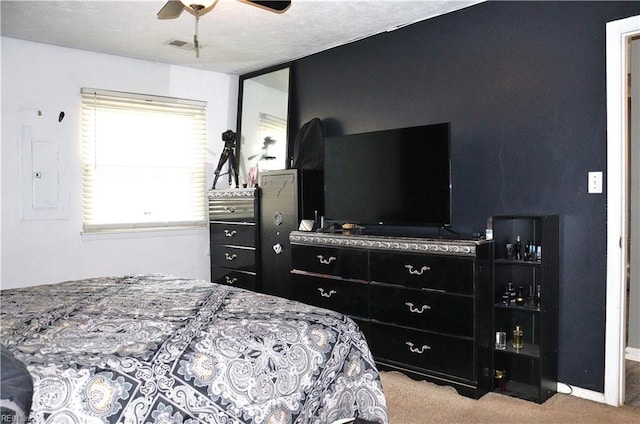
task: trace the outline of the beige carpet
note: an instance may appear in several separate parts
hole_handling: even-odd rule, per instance
[[[640,408],[640,362],[637,361],[625,360],[625,370],[626,374],[625,381],[625,404],[635,406]]]
[[[556,394],[542,405],[494,393],[489,393],[478,400],[474,400],[458,395],[455,389],[421,381],[415,381],[398,372],[381,372],[381,379],[388,405],[390,424],[466,423],[578,423],[582,424],[593,423],[640,423],[640,408],[625,406],[618,408],[564,394]]]

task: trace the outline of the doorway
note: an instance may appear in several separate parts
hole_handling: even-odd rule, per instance
[[[640,408],[640,260],[640,196],[640,53],[640,36],[630,37],[628,47],[629,64],[628,77],[628,104],[627,113],[629,123],[628,140],[627,148],[629,153],[628,198],[627,212],[629,217],[627,228],[628,239],[627,280],[625,367],[625,391],[624,404]]]
[[[631,184],[631,146],[630,137],[632,121],[629,113],[628,92],[629,94],[628,75],[631,69],[631,40],[640,34],[640,16],[607,23],[606,47],[607,77],[607,289],[606,312],[605,363],[605,384],[604,401],[608,404],[615,406],[623,405],[625,401],[625,354],[627,346],[627,313],[632,311],[626,307],[629,296],[627,290],[631,266],[638,265],[631,262],[630,252],[632,235],[630,231],[631,213],[631,189],[638,193],[638,187]]]

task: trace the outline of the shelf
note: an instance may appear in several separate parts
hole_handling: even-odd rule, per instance
[[[506,305],[501,302],[497,303],[495,303],[494,306],[496,309],[507,310],[517,311],[534,312],[540,312],[540,307],[536,307],[531,305],[521,305],[523,306],[515,305]]]
[[[508,265],[527,266],[531,266],[536,267],[541,266],[542,262],[540,261],[534,261],[514,260],[500,259],[496,259],[495,262],[496,265]]]
[[[537,386],[516,381],[508,380],[503,388],[494,388],[493,392],[502,394],[522,399],[529,401],[538,402],[538,388]]]
[[[508,340],[506,349],[498,349],[494,347],[494,352],[505,354],[513,355],[521,357],[525,357],[529,358],[536,359],[540,358],[540,349],[539,345],[525,343],[522,349],[516,349],[511,346],[511,342]]]

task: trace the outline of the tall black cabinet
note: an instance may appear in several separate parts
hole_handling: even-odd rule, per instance
[[[557,391],[558,350],[558,302],[559,280],[559,215],[532,216],[528,215],[499,215],[491,218],[494,240],[493,333],[496,337],[503,332],[506,340],[501,346],[496,339],[493,349],[493,391],[540,403],[544,402]]]
[[[262,291],[269,294],[288,298],[292,298],[291,277],[291,251],[289,239],[290,232],[297,230],[302,219],[315,219],[323,214],[323,175],[321,171],[309,170],[287,169],[289,170],[266,171],[260,174],[261,200],[260,219],[261,269]]]

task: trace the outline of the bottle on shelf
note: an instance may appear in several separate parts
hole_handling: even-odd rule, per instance
[[[496,334],[495,344],[495,348],[499,350],[505,350],[506,348],[506,332],[502,331],[497,331]]]
[[[515,300],[515,304],[519,306],[523,306],[525,303],[525,294],[523,286],[519,286],[516,292]]]
[[[513,243],[506,243],[505,246],[505,259],[508,260],[513,260],[514,258],[514,247]]]
[[[537,260],[537,247],[534,243],[530,242],[529,243],[529,247],[528,252],[529,250],[529,256],[528,260],[534,262]]]
[[[502,296],[503,304],[507,306],[510,306],[514,304],[516,299],[516,290],[512,282],[508,282],[505,288],[504,292]]]
[[[494,385],[495,389],[500,391],[503,392],[506,390],[505,375],[505,371],[501,370],[495,370],[494,381]]]
[[[513,331],[513,334],[512,345],[514,349],[522,349],[524,345],[523,342],[523,332],[518,324],[515,328]]]
[[[519,234],[517,237],[516,235],[516,240],[514,246],[514,252],[515,260],[522,260],[522,245],[521,240]]]
[[[502,293],[501,298],[502,304],[506,306],[509,306],[511,300],[511,296],[510,287],[507,285],[506,284]]]

